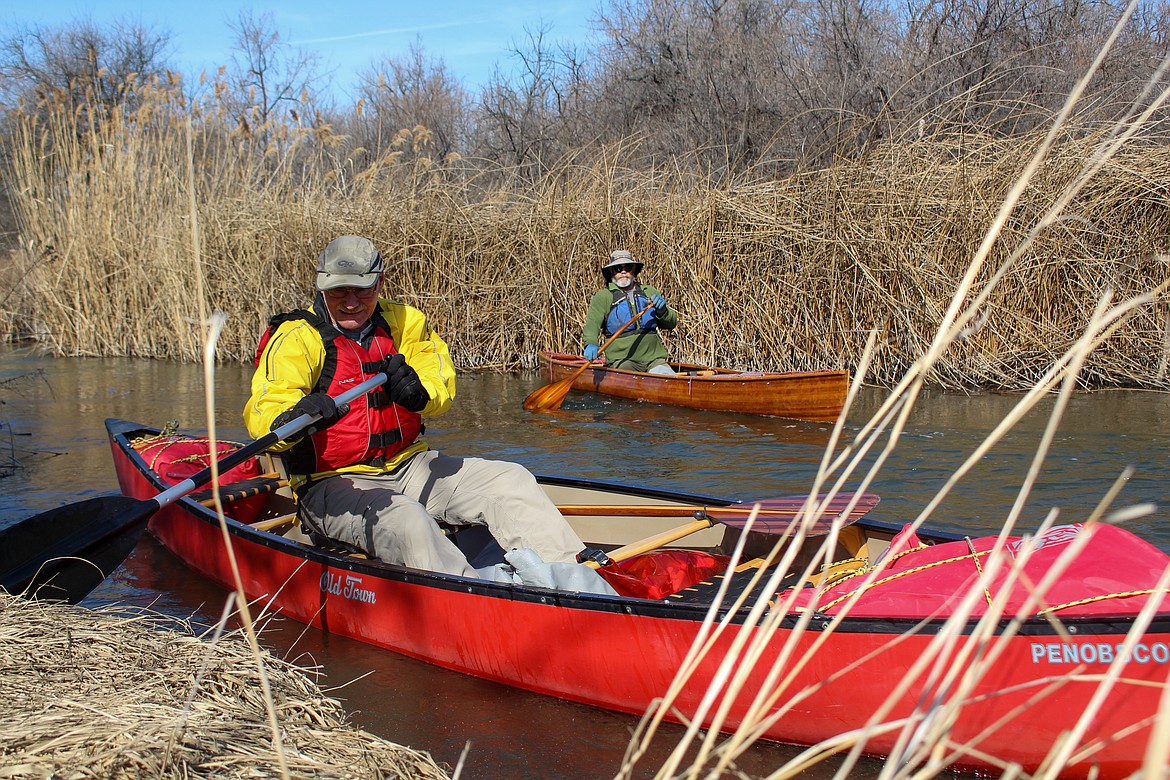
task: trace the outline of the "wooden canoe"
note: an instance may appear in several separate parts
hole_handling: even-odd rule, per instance
[[[725,570],[655,598],[578,592],[452,576],[394,565],[312,545],[296,525],[290,498],[273,491],[252,523],[233,517],[244,500],[228,503],[227,530],[235,555],[228,558],[217,514],[191,495],[163,507],[150,519],[149,530],[192,569],[230,588],[237,567],[247,596],[296,620],[439,666],[544,694],[640,716],[671,688],[682,665],[693,669],[689,681],[679,687],[665,718],[709,726],[715,710],[706,700],[708,686],[737,675],[742,685],[717,728],[731,732],[762,702],[769,717],[759,732],[764,739],[822,747],[826,754],[847,749],[855,738],[866,755],[889,756],[907,739],[924,746],[938,766],[998,776],[1006,771],[1036,772],[1051,759],[1050,752],[1071,739],[1060,777],[1124,778],[1141,769],[1170,668],[1170,604],[1156,584],[1170,557],[1120,527],[1068,525],[1048,530],[1032,548],[1023,538],[971,537],[886,524],[865,515],[877,498],[836,508],[839,542],[813,588],[783,576],[770,596],[766,628],[752,611],[755,572],[771,573],[776,528],[744,527],[737,519],[748,505],[725,499],[591,480],[539,475],[538,481],[587,543],[615,554],[648,538],[675,538],[650,556],[678,553],[680,544],[724,559]],[[158,430],[119,420],[106,420],[115,468],[123,494],[139,499],[168,487],[134,444]],[[664,532],[701,508],[720,521],[681,539]],[[451,537],[472,561],[486,548],[469,528]],[[795,515],[789,498],[768,501],[770,523]],[[695,643],[711,646],[709,653],[688,661],[688,652]],[[763,642],[757,655],[746,659],[744,642]],[[717,630],[709,634],[704,621],[716,612]],[[742,541],[740,564],[728,558]],[[792,553],[806,561],[804,544]],[[732,602],[749,587],[744,604]],[[722,588],[729,595],[713,609]]]
[[[597,366],[586,369],[572,384],[572,389],[584,392],[593,392],[627,399],[708,410],[747,413],[815,421],[834,422],[842,411],[848,391],[850,376],[847,370],[831,370],[775,373],[769,372],[745,372],[686,363],[671,363],[678,375],[670,376]],[[584,357],[545,351],[539,354],[544,372],[549,383],[566,379],[583,364]]]

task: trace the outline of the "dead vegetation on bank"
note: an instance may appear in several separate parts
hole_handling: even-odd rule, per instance
[[[342,779],[446,780],[449,775],[428,754],[377,737],[350,724],[339,702],[325,695],[302,669],[265,653],[264,663],[281,731],[279,756],[276,750],[251,648],[241,636],[229,634],[211,642],[194,636],[189,625],[140,608],[88,608],[36,602],[0,594],[0,701],[0,778],[244,778],[283,777]]]
[[[1010,138],[964,133],[889,138],[832,167],[779,180],[708,181],[682,168],[647,172],[627,166],[635,142],[564,161],[533,187],[455,156],[439,162],[412,152],[428,143],[423,127],[401,136],[401,150],[358,170],[330,154],[338,142],[323,131],[286,128],[263,158],[249,153],[250,141],[166,92],[139,85],[140,107],[90,124],[86,112],[46,104],[39,115],[13,119],[8,172],[22,241],[0,289],[0,337],[36,339],[54,354],[199,359],[199,298],[229,317],[217,352],[221,360],[248,360],[266,318],[307,301],[316,254],[335,235],[360,232],[374,240],[389,260],[393,293],[426,311],[463,369],[533,368],[541,348],[577,352],[588,297],[600,284],[599,262],[613,247],[626,247],[647,264],[643,277],[663,291],[682,316],[668,346],[681,359],[757,371],[857,367],[870,331],[877,335],[867,380],[892,387],[925,348],[1012,185],[1044,142],[1044,129]],[[926,381],[949,387],[1027,388],[1090,320],[1094,303],[1109,289],[1120,297],[1159,287],[1170,275],[1163,253],[1170,249],[1170,142],[1153,122],[1102,156],[1117,131],[1083,116],[1066,124],[998,232],[977,284],[999,275],[973,327],[941,356]],[[1081,385],[1170,388],[1166,359],[1170,305],[1163,299],[1137,313],[1085,368]],[[1102,160],[1087,186],[1078,185],[1093,160]],[[193,257],[192,202],[201,255]],[[1071,190],[1074,195],[1053,214],[1048,206]]]

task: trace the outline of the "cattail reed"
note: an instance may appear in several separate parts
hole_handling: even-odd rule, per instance
[[[137,109],[101,115],[47,98],[35,111],[13,116],[7,171],[20,224],[21,249],[10,262],[0,303],[0,330],[7,339],[36,339],[54,354],[199,359],[195,282],[201,278],[210,307],[229,316],[218,351],[220,360],[248,360],[265,319],[309,299],[314,258],[327,241],[343,232],[368,235],[391,261],[391,294],[422,308],[449,342],[460,368],[507,370],[534,367],[539,349],[577,352],[588,297],[602,282],[598,267],[613,247],[628,247],[646,266],[643,276],[664,291],[682,317],[667,346],[678,359],[755,371],[856,367],[870,331],[877,337],[867,381],[893,386],[928,345],[1001,200],[1043,137],[1042,130],[1011,138],[970,134],[891,138],[829,168],[782,178],[714,182],[681,165],[668,170],[635,170],[632,143],[566,159],[537,183],[455,156],[437,162],[422,154],[430,138],[421,126],[398,134],[398,150],[357,169],[328,129],[280,126],[242,130],[204,105],[187,103],[173,88],[144,84]],[[989,279],[1028,240],[966,330],[932,365],[926,381],[951,388],[1027,388],[1087,323],[1095,299],[1107,289],[1122,297],[1160,284],[1170,272],[1162,252],[1170,243],[1164,184],[1170,177],[1170,145],[1152,127],[1111,157],[1052,223],[1029,235],[1045,206],[1077,177],[1106,132],[1085,120],[1069,126],[1034,175],[987,257],[980,279]],[[1163,299],[1136,313],[1104,348],[1091,355],[1079,380],[1083,386],[1170,387],[1165,358],[1170,310]],[[186,171],[190,132],[202,256],[192,257]]]

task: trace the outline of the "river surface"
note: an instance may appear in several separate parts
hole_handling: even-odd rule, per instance
[[[573,393],[555,414],[525,412],[520,403],[543,382],[533,375],[470,374],[461,376],[454,410],[428,422],[427,441],[444,452],[516,460],[536,472],[598,478],[745,499],[793,495],[807,489],[829,439],[829,425],[745,415],[694,411]],[[582,780],[615,776],[637,719],[516,690],[446,671],[277,618],[268,622],[262,639],[273,650],[320,671],[320,685],[348,706],[355,724],[389,739],[421,749],[453,767],[467,748],[462,777],[471,780]],[[26,349],[8,347],[0,357],[0,526],[57,506],[118,491],[103,424],[108,416],[156,425],[175,419],[189,433],[207,430],[203,372],[200,366],[129,359],[51,359]],[[1107,391],[1074,397],[1019,522],[1028,531],[1056,507],[1063,522],[1076,522],[1090,513],[1127,467],[1134,469],[1114,506],[1160,502],[1170,482],[1170,393]],[[900,441],[870,489],[883,499],[870,515],[892,523],[912,520],[946,480],[1020,400],[1018,394],[930,394],[918,401]],[[996,532],[1014,502],[1055,402],[1048,398],[980,462],[933,515],[929,525],[977,536]],[[184,567],[147,536],[121,569],[89,597],[84,604],[134,603],[205,625],[218,619],[227,594]],[[245,438],[239,413],[246,396],[251,367],[231,365],[216,368],[214,415],[220,439]],[[761,777],[798,752],[785,746],[757,745],[738,765],[750,777]],[[1161,508],[1127,527],[1163,549],[1170,550],[1170,513]],[[856,432],[884,400],[885,391],[866,387],[847,419],[846,433]],[[667,739],[641,763],[639,777],[650,777],[679,731],[667,729]],[[801,777],[829,778],[836,767],[826,763]],[[851,776],[877,776],[878,764],[870,761]]]

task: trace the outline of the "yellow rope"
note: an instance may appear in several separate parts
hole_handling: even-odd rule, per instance
[[[208,445],[208,453],[197,453],[181,458],[175,459],[172,463],[197,463],[201,465],[206,465],[205,461],[210,455],[210,446],[211,440],[207,438],[190,438],[186,437],[176,438],[175,434],[164,432],[154,436],[142,436],[130,442],[131,448],[140,452],[163,441],[166,445],[153,454],[151,461],[147,463],[152,471],[157,471],[157,466],[165,451],[171,444],[194,443],[202,443]],[[234,449],[221,454],[226,455],[242,446],[240,443],[224,440],[218,440],[219,445],[228,445]]]
[[[976,569],[981,579],[984,574],[978,556],[978,554],[974,548],[970,537],[964,537],[975,564]],[[989,589],[985,587],[984,590],[986,602],[989,606],[992,605],[992,597]]]
[[[1103,594],[1048,607],[1035,612],[1039,616],[1077,606],[1118,598],[1125,598],[1144,595],[1152,595],[1155,591],[1151,589],[1107,594]],[[869,585],[868,590],[895,580],[903,576],[927,570],[936,566],[957,562],[967,559],[967,554],[918,566],[875,581]],[[819,607],[818,611],[826,612],[858,592],[857,588]],[[863,576],[873,569],[869,567],[849,573],[833,581],[834,586],[854,577]],[[971,555],[978,569],[982,573],[979,557],[989,555],[992,551],[976,552],[968,539],[968,544],[971,548]],[[920,545],[897,554],[891,561],[892,563],[904,555],[926,549],[928,545]],[[992,601],[992,596],[986,588],[985,593],[989,606]]]
[[[1074,601],[1059,605],[1048,607],[1037,612],[1037,616],[1068,608],[1115,598],[1124,598],[1143,595],[1151,595],[1156,592],[1153,588],[1148,590],[1142,590],[1108,594],[1104,594]]]
[[[939,566],[966,560],[968,556],[965,554],[961,556],[941,560],[908,569],[875,581],[868,586],[867,590],[903,577]],[[856,593],[855,589],[820,607],[821,611],[829,609]],[[898,554],[891,560],[891,564],[904,555],[926,549],[928,545],[922,545],[918,547],[909,549]],[[975,554],[976,558],[980,555],[988,555],[990,551]],[[864,572],[858,572],[849,576],[857,576]],[[840,582],[849,578],[843,577]]]

